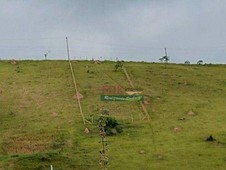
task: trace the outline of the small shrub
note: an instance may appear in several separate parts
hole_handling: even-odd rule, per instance
[[[98,122],[101,122],[102,118],[103,119],[103,115],[105,120],[104,123],[105,124],[103,124],[106,135],[115,135],[119,133],[123,132],[123,128],[122,127],[114,117],[110,117],[109,114],[109,110],[103,109],[100,110],[100,115],[102,115],[102,117],[100,117],[98,118]]]
[[[211,134],[209,137],[207,137],[206,141],[211,142],[215,141],[216,139],[213,138]]]
[[[123,129],[122,127],[115,118],[111,117],[107,117],[106,122],[105,130],[107,135],[117,135],[115,134],[120,133],[124,130],[121,129]]]
[[[117,61],[116,65],[115,66],[115,71],[119,70],[118,69],[118,68],[122,68],[123,64],[123,61]]]

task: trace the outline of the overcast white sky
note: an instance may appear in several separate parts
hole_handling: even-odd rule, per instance
[[[195,63],[200,59],[207,63],[226,63],[226,0],[122,0],[0,0],[0,59],[43,59],[46,52],[51,51],[48,55],[48,59],[66,59],[66,50],[65,37],[69,37],[70,54],[72,59],[86,59],[97,58],[113,59],[118,58],[124,60],[156,61],[164,55],[164,49],[166,46],[171,62],[183,62],[187,60]]]

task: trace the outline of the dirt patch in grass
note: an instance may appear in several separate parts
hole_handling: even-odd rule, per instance
[[[52,117],[57,117],[58,115],[58,113],[56,112],[52,112]]]
[[[142,94],[142,91],[127,91],[125,92],[129,95],[133,95]]]
[[[72,97],[75,99],[80,99],[84,98],[82,94],[78,93],[79,94],[76,94]]]
[[[148,97],[145,96],[144,99],[143,104],[145,105],[149,105],[149,101],[150,102]]]
[[[17,153],[20,154],[40,152],[45,151],[51,149],[51,144],[53,140],[53,137],[54,136],[45,134],[46,135],[40,134],[41,135],[27,134],[22,134],[24,135],[19,135],[11,136],[4,140],[2,149],[5,154],[13,154]]]
[[[180,132],[181,130],[181,128],[179,127],[174,127],[173,131],[174,129],[174,132]]]
[[[13,60],[9,62],[13,65],[16,65],[18,63],[14,60]]]
[[[187,115],[192,116],[196,115],[193,111],[189,111],[188,113],[187,111]]]

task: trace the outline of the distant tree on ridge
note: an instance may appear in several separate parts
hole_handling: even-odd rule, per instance
[[[197,63],[198,65],[202,65],[203,64],[203,60],[199,60]]]
[[[188,60],[183,63],[185,64],[190,64],[190,60],[189,62]]]

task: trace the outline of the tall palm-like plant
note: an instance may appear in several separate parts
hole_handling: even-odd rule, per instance
[[[167,54],[166,48],[164,49],[165,51],[165,55],[159,59],[161,62],[165,61],[163,62],[168,63],[169,59],[169,56]]]
[[[163,62],[168,63],[169,59],[169,56],[164,56],[159,59],[161,62],[165,61]]]

